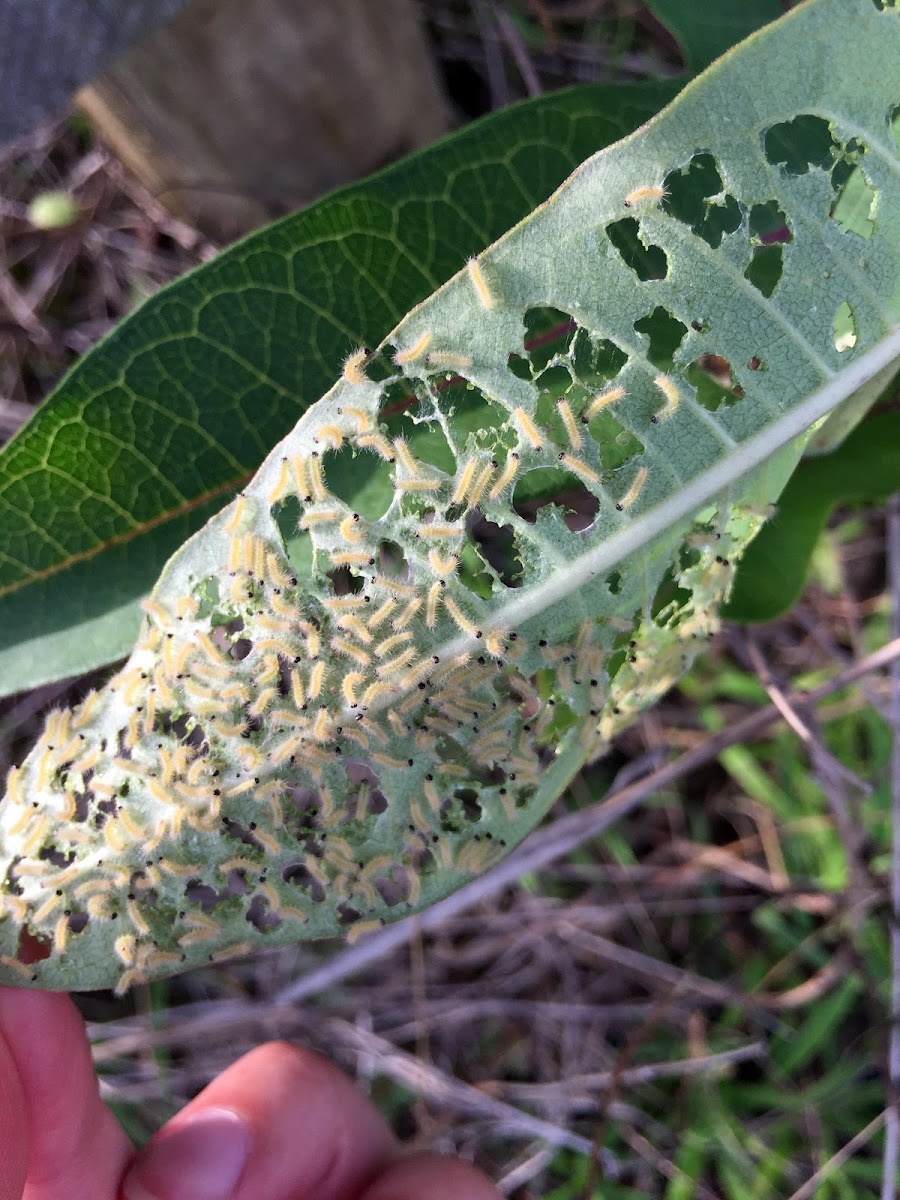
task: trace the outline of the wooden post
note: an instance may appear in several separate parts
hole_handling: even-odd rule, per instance
[[[445,132],[451,122],[413,0],[198,0],[135,47],[75,98],[110,147],[169,210],[221,241],[229,240],[341,184],[361,177]]]

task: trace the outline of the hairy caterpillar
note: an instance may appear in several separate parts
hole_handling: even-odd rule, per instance
[[[494,300],[486,281],[480,265],[477,259],[473,257],[468,260],[466,265],[468,274],[482,308],[489,310],[494,307]]]

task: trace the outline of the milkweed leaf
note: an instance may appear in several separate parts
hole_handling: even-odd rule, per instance
[[[343,355],[355,344],[377,345],[408,310],[551,193],[581,160],[653,116],[679,90],[677,81],[616,86],[597,85],[539,97],[491,115],[361,183],[341,190],[255,233],[150,298],[75,366],[0,457],[0,696],[92,669],[125,656],[138,634],[141,604],[168,558],[251,477],[266,453],[337,376]]]
[[[696,0],[648,0],[649,9],[672,33],[680,45],[687,67],[693,71],[701,70],[731,47],[766,24],[778,18],[784,10],[780,0],[719,0],[713,5],[696,4]]]
[[[721,614],[729,620],[757,622],[771,620],[786,612],[799,598],[806,580],[813,551],[832,511],[837,505],[882,502],[900,489],[900,413],[877,413],[855,429],[843,443],[829,455],[802,461],[779,499],[775,517],[767,523],[741,559],[731,595]]]

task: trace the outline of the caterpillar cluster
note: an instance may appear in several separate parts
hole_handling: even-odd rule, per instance
[[[55,713],[22,769],[11,772],[0,814],[0,962],[28,982],[41,981],[43,966],[18,959],[9,930],[25,926],[48,947],[49,963],[68,965],[81,938],[105,947],[118,990],[193,963],[231,960],[262,942],[337,932],[348,922],[360,933],[419,907],[491,864],[524,827],[553,757],[557,730],[570,728],[587,756],[621,723],[630,681],[645,665],[636,654],[611,687],[605,665],[619,633],[596,615],[585,615],[547,637],[523,637],[504,615],[504,586],[494,566],[479,559],[496,593],[486,600],[465,577],[474,523],[483,514],[509,514],[517,482],[533,467],[560,466],[596,495],[611,518],[629,520],[645,498],[652,473],[642,464],[623,487],[603,469],[591,422],[630,397],[618,381],[586,396],[555,398],[561,442],[525,403],[509,403],[507,425],[493,441],[456,439],[445,422],[456,465],[448,474],[414,452],[414,428],[399,436],[379,418],[383,387],[369,379],[373,353],[361,348],[347,356],[336,397],[297,427],[207,533],[219,556],[214,571],[197,576],[180,567],[147,602],[140,640],[124,669],[72,712]],[[383,518],[370,520],[335,494],[329,482],[330,454],[374,455],[389,471],[393,498]],[[434,378],[472,369],[473,359],[426,328],[393,351],[392,364],[428,389]],[[276,515],[290,503],[298,508],[297,529],[312,542],[312,574],[300,577],[287,555]],[[468,283],[487,320],[504,306],[494,278],[474,258],[465,267]],[[649,382],[663,400],[651,420],[666,423],[679,412],[680,392],[671,377],[656,375]],[[384,559],[384,539],[402,543],[402,564]],[[516,517],[518,537],[536,536]],[[664,636],[654,652],[669,653],[671,638]]]

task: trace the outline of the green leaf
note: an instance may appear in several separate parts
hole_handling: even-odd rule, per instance
[[[816,1055],[829,1056],[833,1051],[832,1040],[838,1027],[846,1022],[863,986],[859,976],[850,975],[835,991],[821,998],[810,1007],[808,1016],[799,1030],[792,1030],[788,1041],[775,1040],[772,1049],[773,1064],[786,1075],[798,1074]]]
[[[723,616],[734,621],[764,621],[773,619],[789,609],[799,597],[804,586],[812,553],[832,511],[837,505],[881,502],[900,489],[900,413],[890,412],[873,415],[856,428],[839,448],[826,456],[803,460],[779,499],[777,515],[769,521],[742,558],[731,597],[723,610]]]
[[[406,311],[550,194],[580,161],[651,117],[678,91],[678,83],[585,87],[538,98],[492,115],[358,185],[348,187],[256,233],[151,298],[74,368],[0,458],[0,696],[87,670],[125,655],[138,634],[140,598],[148,593],[168,557],[250,478],[265,454],[333,380],[346,353],[356,345],[377,345]]]
[[[687,67],[693,71],[701,70],[733,46],[761,27],[781,16],[783,11],[781,0],[718,0],[713,4],[703,4],[693,0],[647,0],[648,6],[654,14],[673,34],[681,47]]]
[[[900,356],[895,298],[900,277],[900,166],[886,129],[900,67],[900,22],[865,0],[812,0],[720,62],[647,127],[584,163],[550,200],[409,313],[374,352],[352,355],[341,378],[273,450],[240,496],[181,548],[158,580],[133,657],[108,685],[70,713],[55,713],[0,804],[0,977],[14,983],[77,988],[130,984],[276,943],[364,930],[423,908],[489,867],[538,822],[578,770],[682,675],[716,624],[739,557],[801,457],[814,426]],[[837,167],[852,155],[878,194],[876,227],[861,259],[857,235],[833,219]],[[746,276],[763,226],[777,213],[783,257],[776,286],[766,294]],[[855,316],[857,343],[836,342],[833,315],[845,303]],[[354,508],[357,476],[371,485],[366,513]],[[520,505],[518,487],[538,470],[543,483]],[[542,503],[547,473],[556,471],[562,492]]]
[[[896,373],[892,363],[871,380],[852,397],[833,412],[822,424],[807,445],[805,453],[809,457],[828,454],[841,445],[849,434],[878,402],[892,382]]]

